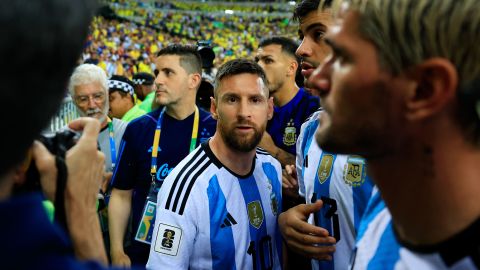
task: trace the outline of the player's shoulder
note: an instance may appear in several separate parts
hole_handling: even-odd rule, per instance
[[[320,113],[323,109],[320,107],[307,117],[304,123],[304,125],[308,125],[308,123],[316,122],[318,119]]]
[[[164,181],[162,188],[163,196],[166,196],[164,207],[165,209],[178,214],[183,215],[187,206],[187,202],[193,197],[197,197],[198,193],[195,191],[198,186],[207,183],[216,171],[216,166],[205,149],[204,144],[203,144],[192,152],[177,165]]]
[[[272,156],[269,152],[264,149],[260,147],[257,147],[256,150],[256,157],[260,162],[265,163],[265,162],[270,163],[275,166],[281,169],[281,165],[279,161]]]

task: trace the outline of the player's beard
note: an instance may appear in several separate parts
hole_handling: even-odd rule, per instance
[[[221,120],[219,126],[219,130],[222,137],[225,143],[231,148],[240,152],[249,152],[256,148],[260,142],[262,137],[265,130],[265,126],[261,127],[256,126],[252,123],[244,121],[239,121],[239,123],[244,124],[250,124],[253,128],[253,134],[248,134],[247,136],[238,134],[235,129],[235,124],[232,124],[231,127],[226,126]]]

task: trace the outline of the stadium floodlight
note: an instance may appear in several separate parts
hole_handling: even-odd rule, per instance
[[[225,10],[225,13],[228,14],[234,14],[234,11],[232,10],[227,10],[229,9]]]

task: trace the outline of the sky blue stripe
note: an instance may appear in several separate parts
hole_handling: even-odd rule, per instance
[[[365,211],[373,189],[373,184],[369,176],[367,174],[365,181],[361,186],[357,187],[352,187],[353,198],[354,218],[354,227],[356,232],[358,232],[360,225],[361,219]]]
[[[231,226],[226,226],[222,228],[221,227],[226,217],[228,212],[226,208],[226,199],[219,185],[217,177],[213,176],[210,180],[207,190],[210,218],[210,237],[212,261],[212,269],[215,270],[232,269],[232,270],[236,269],[235,258],[235,248],[232,229]]]
[[[261,199],[257,184],[253,175],[245,179],[239,179],[239,181],[243,196],[246,204],[245,206],[248,214],[248,204],[252,202],[258,201],[261,205],[263,217],[263,221],[259,228],[256,228],[249,222],[250,233],[251,241],[255,241],[256,259],[257,266],[256,269],[262,269],[262,264],[260,258],[260,254],[262,251],[262,249],[266,259],[268,259],[268,252],[262,247],[260,245],[262,238],[267,236],[264,206]],[[265,207],[270,207],[269,205]]]
[[[335,164],[336,159],[336,155],[335,155],[322,151],[322,154],[320,158],[316,167],[317,173],[315,174],[314,191],[316,194],[317,200],[320,200],[322,196],[330,198],[330,188],[331,178],[333,174],[333,164]],[[321,184],[318,175],[318,169],[321,163],[323,157],[328,154],[329,155],[333,155],[333,160],[330,166],[331,166],[330,170],[330,174],[323,184]],[[333,237],[332,219],[325,218],[325,215],[330,207],[327,207],[324,203],[324,205],[317,215],[319,220],[315,220],[315,224],[323,228],[327,229]],[[334,270],[334,258],[330,261],[318,261],[319,265],[319,269],[326,270]]]
[[[363,217],[361,220],[357,236],[357,242],[362,238],[370,223],[385,207],[385,205],[380,195],[380,192],[378,192],[372,196],[369,201]]]
[[[311,122],[307,125],[305,129],[305,133],[303,139],[301,149],[303,152],[302,154],[305,161],[305,157],[308,152],[308,151],[315,136],[314,135],[317,129],[319,121],[318,122],[318,117],[317,120]]]
[[[394,235],[393,231],[392,222],[390,221],[382,235],[380,239],[379,246],[380,248],[377,249],[374,256],[370,261],[367,267],[367,270],[393,270],[395,265],[398,261],[400,257],[399,253],[400,247],[397,242]]]
[[[276,198],[277,205],[277,209],[276,213],[277,217],[282,211],[282,203],[281,188],[277,173],[274,166],[270,163],[262,163],[262,165],[264,172],[268,178],[272,186],[273,191]],[[276,235],[274,236],[277,253],[279,257],[279,262],[282,263],[282,239],[277,221],[276,224]],[[272,194],[270,195],[271,199],[272,199]]]

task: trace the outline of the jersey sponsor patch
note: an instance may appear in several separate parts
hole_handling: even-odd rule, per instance
[[[177,255],[180,244],[182,234],[182,230],[180,228],[165,224],[160,223],[158,229],[157,236],[154,248],[156,252],[172,256],[176,256]]]
[[[361,157],[357,156],[349,156],[345,165],[344,168],[343,176],[345,183],[353,187],[357,187],[361,186],[364,182],[366,177],[366,164],[365,160]]]
[[[257,229],[259,229],[263,222],[264,217],[263,216],[263,210],[260,202],[259,200],[248,203],[247,207],[249,220],[251,225]]]
[[[317,171],[317,174],[320,184],[323,184],[330,177],[332,170],[333,166],[334,156],[330,154],[324,154],[321,159],[320,164]]]

